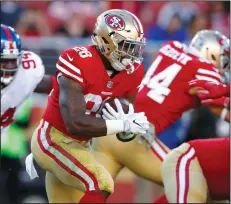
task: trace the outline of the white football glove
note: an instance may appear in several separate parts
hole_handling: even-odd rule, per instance
[[[124,131],[126,132],[138,134],[138,133],[143,134],[145,134],[147,129],[149,128],[149,123],[146,116],[145,116],[144,112],[136,113],[134,113],[134,108],[132,104],[129,104],[129,110],[127,114],[124,113],[122,106],[119,100],[117,99],[115,99],[115,104],[118,112],[116,112],[107,102],[105,105],[107,109],[106,111],[105,107],[102,111],[103,113],[103,119],[108,120],[123,120],[124,122]]]

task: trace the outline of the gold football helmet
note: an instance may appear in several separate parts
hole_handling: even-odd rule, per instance
[[[189,46],[189,50],[198,56],[209,61],[214,64],[214,66],[220,70],[224,77],[226,77],[229,75],[230,63],[230,40],[222,34],[220,32],[212,30],[202,30],[197,33],[192,40]]]
[[[98,16],[93,33],[92,38],[94,44],[96,44],[101,53],[109,60],[113,68],[118,71],[126,70],[128,74],[132,73],[141,64],[143,59],[142,56],[145,45],[145,41],[142,25],[140,21],[135,15],[130,12],[126,10],[117,9],[113,9],[105,12]]]

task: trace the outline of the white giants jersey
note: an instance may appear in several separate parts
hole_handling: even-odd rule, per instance
[[[1,130],[9,125],[13,121],[16,110],[30,94],[32,94],[36,87],[42,79],[44,75],[45,71],[44,66],[40,57],[36,54],[30,51],[24,51],[23,54],[22,60],[18,70],[13,80],[8,86],[1,90]]]

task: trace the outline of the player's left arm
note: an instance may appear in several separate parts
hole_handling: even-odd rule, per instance
[[[35,89],[34,92],[39,93],[45,93],[49,94],[51,91],[53,89],[56,78],[54,76],[48,75],[44,75],[42,79]]]

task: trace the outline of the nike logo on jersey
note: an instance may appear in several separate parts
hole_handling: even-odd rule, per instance
[[[72,59],[67,53],[67,56],[69,60],[69,61],[73,61],[73,57]]]

